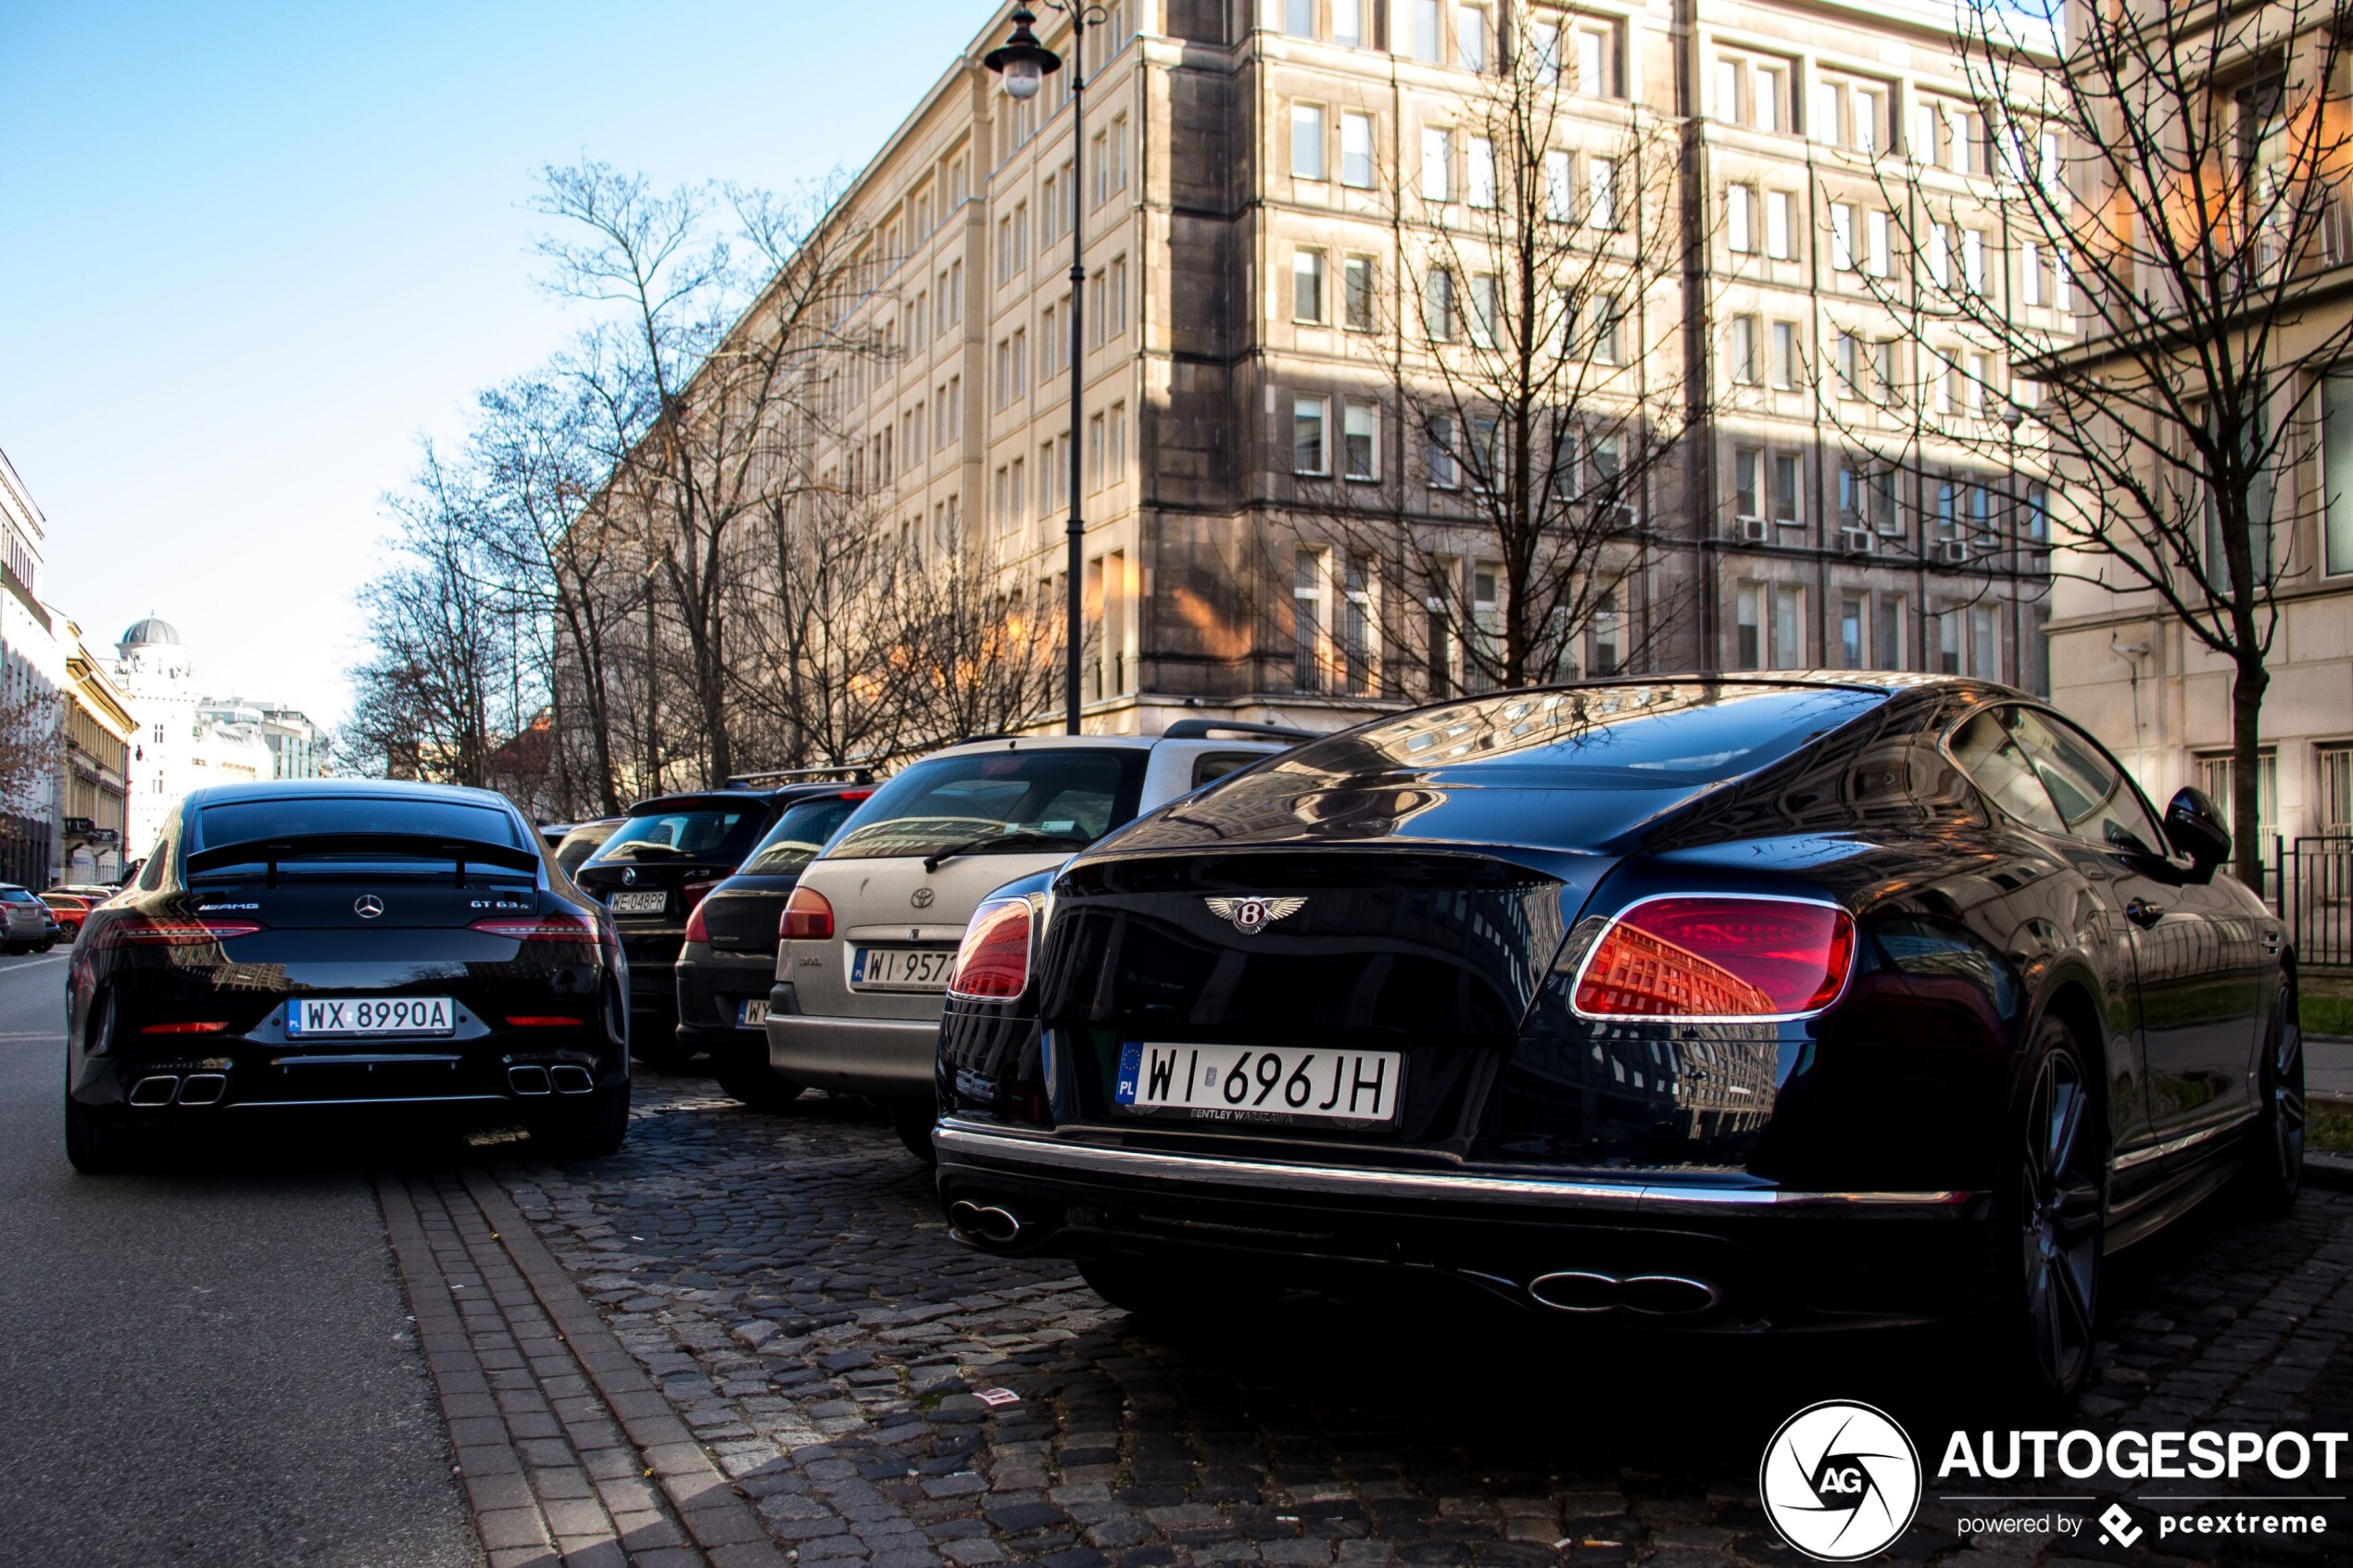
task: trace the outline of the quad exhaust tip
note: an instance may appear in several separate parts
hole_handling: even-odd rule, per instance
[[[547,1076],[556,1093],[566,1095],[580,1095],[593,1092],[595,1085],[593,1075],[583,1066],[568,1063],[552,1066],[547,1071]]]
[[[1011,1245],[1020,1237],[1024,1229],[1023,1222],[1013,1211],[998,1206],[976,1204],[967,1199],[960,1199],[950,1206],[949,1215],[951,1224],[959,1231],[997,1246]]]
[[[546,1068],[535,1065],[510,1067],[509,1074],[510,1091],[519,1096],[545,1096],[551,1093],[550,1076]]]
[[[180,1078],[176,1075],[153,1075],[137,1080],[128,1094],[128,1103],[134,1107],[150,1108],[167,1106],[172,1103],[180,1088]]]
[[[1564,1312],[1592,1314],[1621,1311],[1644,1316],[1662,1317],[1693,1316],[1710,1311],[1722,1301],[1722,1292],[1710,1283],[1682,1275],[1654,1273],[1623,1276],[1593,1271],[1571,1270],[1546,1273],[1528,1285],[1529,1297],[1543,1307]]]
[[[226,1075],[216,1073],[204,1073],[190,1075],[182,1081],[179,1095],[179,1103],[183,1106],[208,1106],[219,1103],[226,1093]]]

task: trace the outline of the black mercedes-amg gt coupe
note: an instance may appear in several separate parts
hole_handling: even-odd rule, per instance
[[[560,1155],[608,1154],[623,1141],[630,1102],[625,962],[606,913],[554,874],[533,828],[502,796],[469,788],[334,780],[202,788],[188,795],[128,895],[91,910],[68,972],[66,1141],[70,1162],[86,1173],[120,1169],[167,1134],[233,1129],[247,1135],[296,1120],[358,1110],[522,1121]]]
[[[2208,800],[2183,789],[2161,819],[2101,746],[2045,704],[1987,683],[1922,676],[1823,674],[1626,680],[1479,697],[1385,718],[1288,752],[1148,816],[977,911],[952,977],[939,1054],[938,1186],[952,1225],[978,1246],[1072,1256],[1106,1299],[1141,1311],[1209,1316],[1280,1283],[1327,1284],[1383,1269],[1461,1282],[1544,1313],[1725,1331],[1963,1319],[2032,1390],[2065,1398],[2086,1374],[2106,1254],[2150,1234],[2232,1179],[2274,1212],[2295,1198],[2303,1164],[2303,1084],[2293,957],[2261,899],[2218,871],[2230,843]]]

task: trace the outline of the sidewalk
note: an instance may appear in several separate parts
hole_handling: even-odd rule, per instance
[[[2304,1037],[2308,1097],[2316,1100],[2333,1102],[2353,1109],[2353,1038],[2308,1035]]]

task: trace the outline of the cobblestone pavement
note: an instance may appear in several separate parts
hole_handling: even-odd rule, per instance
[[[616,1159],[556,1167],[516,1149],[490,1168],[551,1252],[789,1556],[806,1568],[1177,1567],[1189,1563],[1508,1568],[1593,1563],[1800,1562],[1768,1526],[1755,1498],[1757,1458],[1777,1424],[1823,1397],[1869,1399],[1906,1424],[1931,1472],[1919,1522],[1889,1556],[1907,1562],[2160,1561],[2158,1518],[2194,1506],[2155,1496],[2235,1487],[2053,1482],[2078,1535],[1961,1536],[1961,1519],[2051,1513],[2050,1506],[1945,1500],[1932,1474],[1950,1431],[2037,1424],[1974,1408],[1949,1344],[1931,1336],[1611,1337],[1453,1300],[1311,1301],[1176,1336],[1147,1330],[1101,1302],[1059,1261],[990,1258],[951,1241],[921,1171],[870,1110],[812,1095],[781,1117],[749,1112],[693,1080],[646,1076],[629,1146]],[[2347,1428],[2353,1416],[2353,1194],[2313,1191],[2285,1221],[2255,1224],[2220,1209],[2114,1264],[2097,1383],[2068,1426]],[[2201,1561],[2353,1562],[2353,1512],[2324,1502],[2329,1536],[2161,1543]],[[2092,1517],[2121,1493],[2145,1530],[2131,1551],[2101,1541]]]

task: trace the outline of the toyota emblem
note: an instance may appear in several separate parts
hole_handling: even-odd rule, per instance
[[[363,919],[375,919],[384,912],[384,907],[383,900],[377,896],[371,894],[362,896],[355,900],[354,908],[357,914]]]
[[[932,906],[935,898],[935,890],[928,886],[922,886],[913,890],[911,896],[911,904],[916,909],[926,909]]]
[[[1244,935],[1256,935],[1273,922],[1287,918],[1303,906],[1307,899],[1298,897],[1213,897],[1204,900],[1211,912],[1228,921]]]

